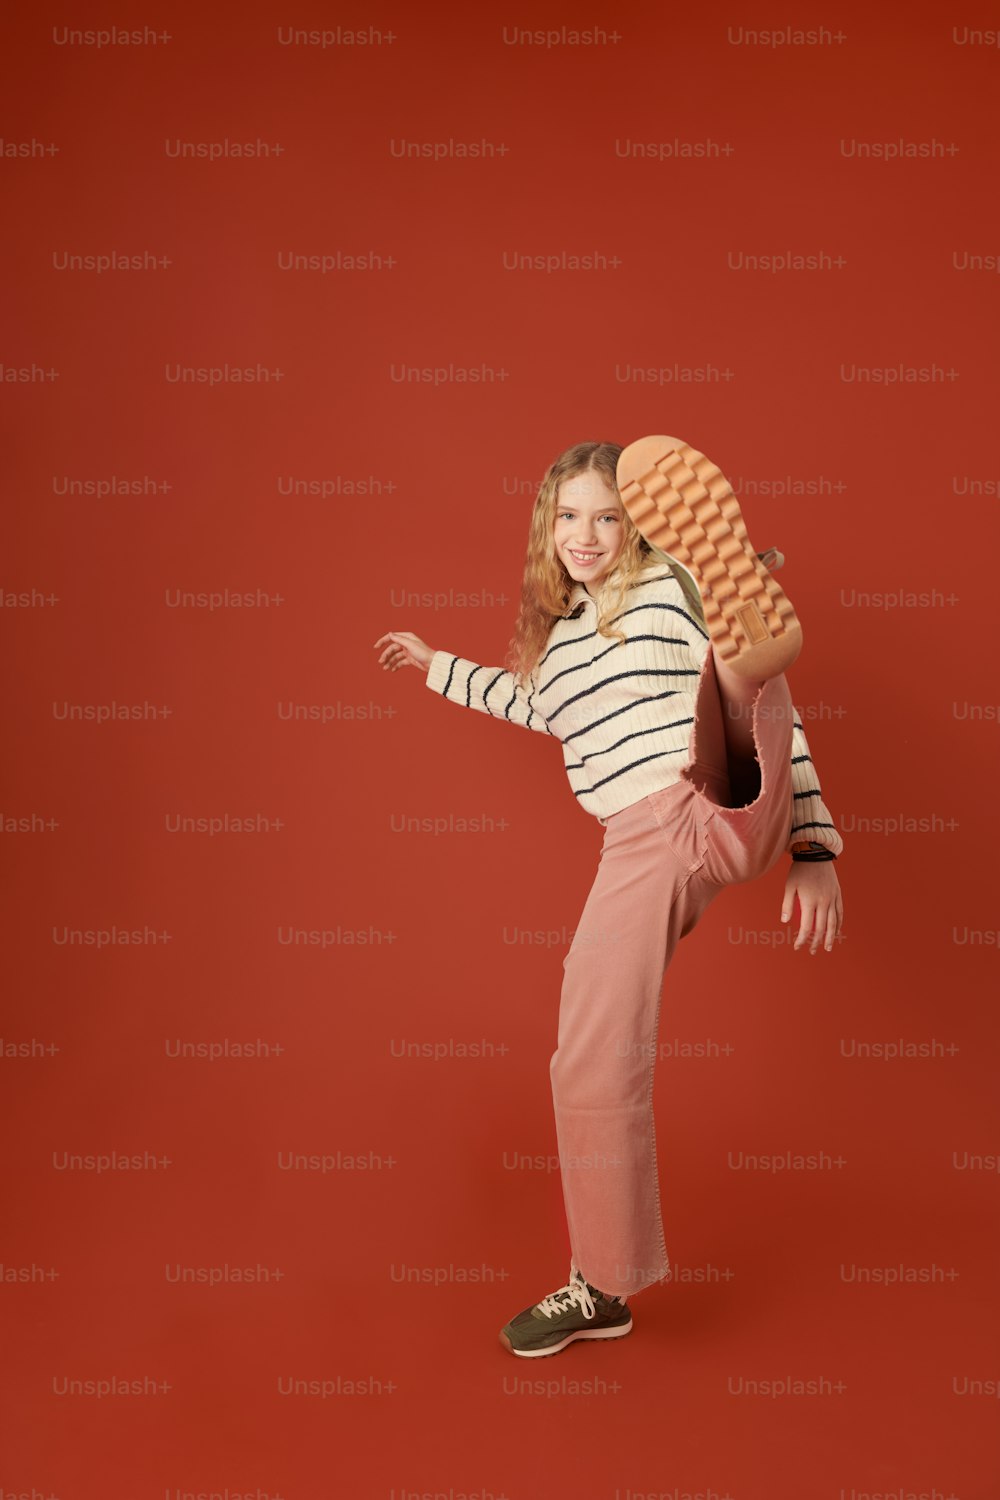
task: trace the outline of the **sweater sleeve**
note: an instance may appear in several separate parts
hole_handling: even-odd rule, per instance
[[[786,848],[790,849],[792,844],[805,840],[812,840],[832,850],[836,856],[843,851],[843,840],[822,798],[820,783],[803,728],[797,715],[793,722],[791,759],[793,802],[792,826]]]
[[[472,708],[508,722],[553,735],[536,702],[538,687],[537,675],[533,672],[527,686],[519,684],[512,673],[501,668],[484,666],[439,649],[433,655],[426,678],[426,687],[454,703]]]

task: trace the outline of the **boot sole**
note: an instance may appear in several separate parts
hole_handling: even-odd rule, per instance
[[[627,1336],[633,1330],[633,1322],[631,1318],[627,1324],[599,1330],[581,1330],[569,1334],[557,1344],[544,1349],[530,1350],[517,1349],[512,1346],[509,1338],[504,1331],[500,1332],[499,1339],[504,1348],[510,1353],[520,1357],[546,1357],[560,1352],[573,1342],[580,1340],[609,1340]]]
[[[801,651],[802,632],[792,604],[751,546],[738,502],[724,473],[704,455],[677,438],[651,435],[624,448],[617,465],[617,484],[625,510],[649,544],[687,568],[700,592],[709,636],[718,657],[736,674],[763,681],[778,675],[789,667]]]

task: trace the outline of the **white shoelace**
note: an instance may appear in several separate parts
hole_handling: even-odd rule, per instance
[[[570,1306],[576,1305],[580,1307],[586,1317],[591,1320],[596,1314],[595,1305],[584,1281],[571,1280],[566,1286],[547,1296],[535,1306],[547,1317],[567,1311]]]

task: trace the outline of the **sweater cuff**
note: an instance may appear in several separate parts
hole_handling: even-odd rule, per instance
[[[453,662],[457,659],[453,654],[443,650],[437,650],[432,657],[425,681],[426,686],[430,689],[443,696],[445,687]]]

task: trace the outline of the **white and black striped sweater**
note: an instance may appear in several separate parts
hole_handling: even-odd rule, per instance
[[[657,563],[643,570],[613,621],[627,636],[625,643],[596,634],[596,603],[581,582],[574,585],[566,614],[555,620],[545,649],[529,680],[520,687],[511,671],[481,665],[439,649],[432,658],[425,685],[453,702],[560,739],[569,782],[580,806],[604,824],[609,816],[680,779],[680,770],[687,762],[697,687],[709,637],[690,611],[684,592],[667,563]],[[795,715],[791,749],[794,814],[788,844],[810,838],[839,854],[844,844],[821,797],[820,785],[799,715]]]

